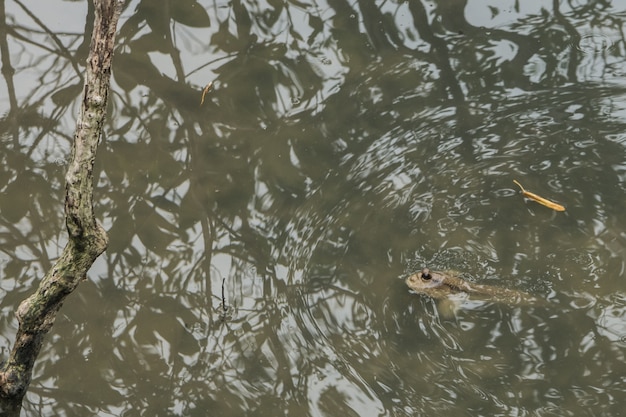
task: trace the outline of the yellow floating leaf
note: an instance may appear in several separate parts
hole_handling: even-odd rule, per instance
[[[546,199],[531,192],[526,191],[518,181],[514,180],[512,181],[519,186],[524,196],[536,202],[554,210],[560,212],[565,211],[565,207],[561,205]]]
[[[205,100],[205,96],[207,92],[211,89],[213,83],[211,80],[204,88],[202,94],[201,101],[201,105],[203,104]]]

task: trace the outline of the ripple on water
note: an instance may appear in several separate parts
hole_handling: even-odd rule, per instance
[[[575,47],[580,51],[585,54],[592,55],[596,55],[608,50],[613,47],[613,42],[608,36],[601,34],[588,34],[582,36]]]
[[[621,144],[626,144],[626,134],[624,133],[618,133],[616,134],[608,134],[604,137],[609,140],[616,143]]]

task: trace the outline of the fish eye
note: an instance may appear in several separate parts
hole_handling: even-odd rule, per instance
[[[422,271],[421,276],[422,280],[427,281],[431,279],[432,277],[428,268],[424,268]]]

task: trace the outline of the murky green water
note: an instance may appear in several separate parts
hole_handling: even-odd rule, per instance
[[[97,214],[110,233],[110,248],[64,306],[38,361],[23,415],[97,416],[425,416],[618,416],[626,404],[626,59],[626,2],[560,2],[471,1],[343,2],[153,2],[145,0],[129,3],[123,16],[114,63],[110,116],[98,161]],[[88,2],[22,2],[5,0],[0,43],[4,71],[0,88],[0,195],[1,347],[5,356],[17,328],[13,313],[19,302],[31,293],[64,244],[62,208],[64,166],[74,126],[90,24],[84,25]],[[519,289],[546,300],[546,305],[518,306],[466,301],[454,317],[442,314],[433,300],[408,292],[403,277],[424,266],[461,270],[470,281]],[[522,197],[513,178],[529,190],[567,206],[560,214]],[[213,82],[201,105],[202,89]]]

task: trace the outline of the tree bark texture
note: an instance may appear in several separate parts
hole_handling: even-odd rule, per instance
[[[35,293],[20,303],[16,313],[19,325],[14,346],[7,361],[0,370],[0,416],[19,416],[22,400],[29,386],[35,361],[41,349],[44,337],[50,329],[65,298],[72,293],[87,273],[97,257],[106,249],[108,239],[105,231],[95,218],[93,210],[93,168],[106,110],[116,29],[124,0],[95,0],[95,17],[79,118],[77,124],[66,177],[65,209],[66,225],[69,235],[69,240],[60,257],[44,277]]]

